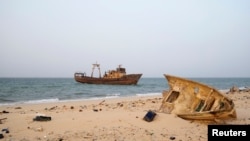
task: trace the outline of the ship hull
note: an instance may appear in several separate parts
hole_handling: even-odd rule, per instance
[[[169,91],[163,91],[163,100],[160,109],[162,112],[175,114],[180,117],[184,119],[193,120],[214,120],[218,119],[222,120],[227,119],[233,119],[237,118],[236,110],[235,110],[233,101],[224,95],[214,88],[210,86],[201,83],[186,79],[174,76],[163,74],[168,81],[169,87]]]
[[[100,84],[117,85],[136,85],[141,77],[143,75],[141,74],[129,74],[124,76],[120,78],[100,78],[96,77],[84,76],[84,74],[80,73],[75,73],[74,77],[75,81],[76,81],[80,83],[93,84]]]

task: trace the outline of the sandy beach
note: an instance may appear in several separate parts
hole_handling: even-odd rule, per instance
[[[172,114],[168,114],[157,112],[162,102],[162,95],[159,96],[139,97],[133,97],[110,99],[105,99],[86,101],[76,101],[52,103],[30,104],[12,105],[0,106],[0,120],[1,118],[0,128],[4,137],[0,140],[13,141],[32,141],[36,140],[43,141],[91,141],[95,140],[100,141],[135,141],[139,140],[148,141],[165,141],[169,140],[186,141],[207,141],[207,125],[212,123],[191,121],[182,119]],[[250,92],[235,92],[237,93],[225,94],[234,101],[238,119],[226,121],[218,124],[250,124]],[[142,120],[148,110],[155,111],[157,114],[153,121],[149,122]],[[51,120],[47,121],[36,121],[32,120],[38,115],[42,115],[51,117]]]

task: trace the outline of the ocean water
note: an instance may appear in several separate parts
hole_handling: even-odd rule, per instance
[[[0,106],[3,105],[22,103],[37,103],[50,102],[61,101],[80,100],[100,99],[121,97],[136,96],[157,95],[161,95],[162,91],[168,89],[168,85],[167,81],[164,77],[162,78],[141,78],[137,85],[104,85],[86,84],[82,84],[77,82],[72,78],[0,78]],[[250,85],[250,78],[188,78],[211,86],[219,90],[229,90],[232,86],[236,86],[240,88],[249,87]]]

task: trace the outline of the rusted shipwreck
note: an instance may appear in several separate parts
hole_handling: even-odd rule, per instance
[[[162,94],[163,94],[163,99],[162,104],[159,110],[164,113],[170,113],[175,114],[179,117],[189,120],[214,120],[212,121],[220,120],[233,119],[237,118],[236,112],[233,101],[224,95],[214,88],[210,86],[191,80],[170,75],[164,74],[164,75],[168,82],[169,88],[168,90],[164,90]]]
[[[115,69],[117,70],[110,70],[107,72],[102,76],[101,73],[100,68],[100,64],[95,63],[93,66],[91,76],[87,76],[86,73],[82,73],[78,72],[77,71],[74,75],[75,82],[76,81],[80,83],[95,84],[101,84],[118,85],[136,85],[141,77],[142,75],[142,73],[134,74],[126,74],[126,69],[122,67],[120,65]],[[96,67],[99,71],[99,77],[94,77],[93,74]]]

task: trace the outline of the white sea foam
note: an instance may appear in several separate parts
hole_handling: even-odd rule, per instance
[[[35,100],[31,100],[23,103],[28,104],[35,104],[44,103],[48,103],[59,102],[59,99],[57,98],[53,98],[55,99],[47,99]]]
[[[161,93],[147,93],[143,94],[137,94],[135,95],[141,97],[146,96],[158,96],[163,94]]]
[[[108,95],[104,97],[108,99],[111,98],[116,98],[120,97],[120,94],[108,94]]]
[[[15,105],[17,103],[0,103],[0,106],[4,106]]]

